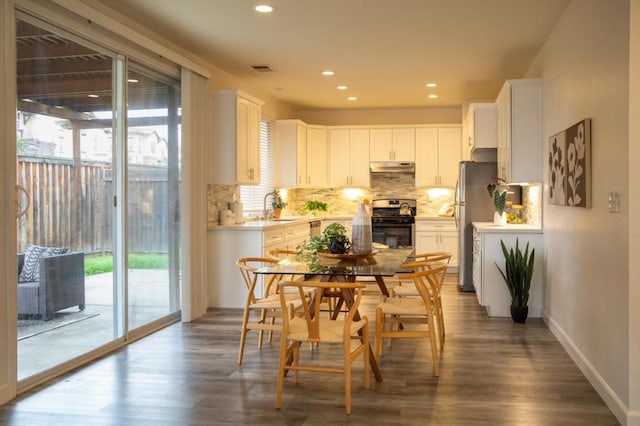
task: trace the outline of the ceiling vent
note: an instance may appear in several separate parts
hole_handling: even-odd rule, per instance
[[[260,72],[273,72],[273,70],[267,65],[254,65],[252,66],[251,66],[255,71]]]

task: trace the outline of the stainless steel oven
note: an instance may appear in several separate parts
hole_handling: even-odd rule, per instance
[[[414,231],[416,208],[416,200],[406,199],[378,199],[373,201],[372,206],[372,238],[374,242],[381,243],[393,248],[400,247],[414,247],[415,231]]]

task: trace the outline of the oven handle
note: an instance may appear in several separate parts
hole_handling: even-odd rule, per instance
[[[373,223],[371,228],[382,227],[411,227],[415,224],[411,223],[399,223],[401,224],[395,223]]]

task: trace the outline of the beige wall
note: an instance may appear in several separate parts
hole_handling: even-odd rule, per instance
[[[628,255],[629,265],[629,324],[635,324],[629,328],[629,409],[631,413],[628,417],[628,425],[640,426],[640,325],[640,309],[640,263],[636,260],[640,259],[640,221],[629,221],[629,251]],[[630,81],[629,92],[630,96],[629,117],[629,183],[629,212],[640,212],[640,185],[632,184],[640,182],[640,168],[636,166],[640,161],[640,120],[637,119],[640,115],[640,0],[632,0],[630,15],[630,65],[629,69]]]
[[[592,118],[592,209],[553,206],[545,202],[548,191],[548,166],[544,161],[544,228],[547,264],[545,307],[550,327],[619,419],[625,418],[629,399],[628,338],[629,318],[627,312],[629,292],[628,260],[626,255],[628,247],[628,155],[629,151],[628,112],[628,83],[629,1],[573,0],[530,68],[527,77],[543,77],[543,129],[544,141],[543,158],[547,159],[546,138],[586,118]],[[608,213],[608,191],[622,191],[622,211],[618,214]]]

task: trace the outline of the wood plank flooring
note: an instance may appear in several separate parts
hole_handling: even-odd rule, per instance
[[[174,324],[115,353],[25,394],[0,409],[0,424],[25,426],[50,425],[216,425],[220,424],[315,425],[336,424],[373,425],[615,425],[619,423],[544,324],[539,319],[530,319],[522,326],[506,318],[489,318],[477,304],[474,294],[458,293],[453,274],[445,283],[444,306],[447,337],[441,359],[440,378],[433,378],[428,344],[415,339],[397,340],[385,351],[380,361],[384,382],[373,381],[371,390],[364,389],[361,362],[353,368],[353,415],[345,415],[342,374],[301,373],[300,383],[294,386],[290,377],[285,380],[282,411],[274,408],[279,339],[257,351],[257,333],[249,334],[244,365],[236,365],[241,315],[238,310],[213,310],[204,318],[189,324]],[[367,296],[361,311],[367,315],[374,330],[376,296]],[[325,359],[340,357],[322,346],[315,351],[303,350],[304,356]]]

